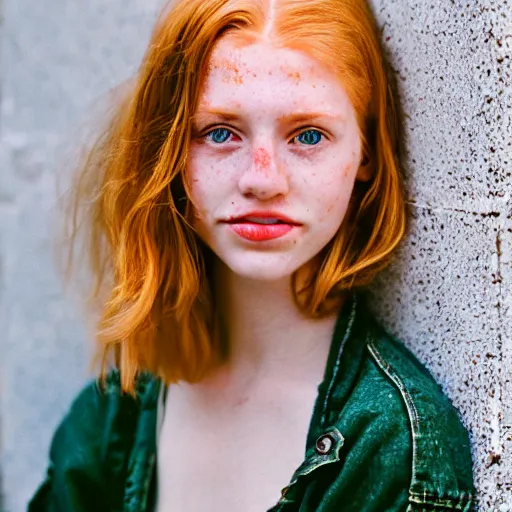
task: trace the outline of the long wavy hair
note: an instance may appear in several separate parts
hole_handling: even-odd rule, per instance
[[[212,299],[210,272],[214,257],[201,242],[187,220],[188,199],[185,175],[191,135],[191,123],[213,46],[226,33],[236,31],[250,38],[264,37],[277,45],[307,53],[337,73],[356,111],[366,159],[371,162],[372,178],[368,183],[356,183],[349,209],[337,235],[308,266],[307,279],[291,279],[296,305],[313,318],[334,313],[348,290],[367,285],[384,266],[404,235],[406,215],[398,161],[399,136],[395,102],[375,21],[365,0],[174,0],[163,9],[137,74],[122,93],[105,128],[81,164],[72,188],[68,214],[68,261],[73,265],[78,234],[85,228],[85,252],[95,279],[91,298],[100,314],[96,329],[97,357],[103,377],[112,365],[120,370],[122,389],[132,393],[138,373],[150,370],[168,383],[180,381],[198,382],[220,358],[221,346],[217,316]]]

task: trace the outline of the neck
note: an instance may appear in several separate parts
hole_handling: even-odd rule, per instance
[[[310,318],[301,312],[295,303],[290,284],[290,278],[274,281],[257,281],[234,274],[220,262],[216,270],[215,280],[218,284],[215,301],[222,323],[227,351],[227,357],[222,369],[229,374],[250,376],[261,375],[266,377],[301,381],[322,376],[336,320],[336,314],[318,320]]]

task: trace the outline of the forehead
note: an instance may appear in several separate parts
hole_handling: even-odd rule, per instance
[[[294,106],[303,108],[307,107],[341,111],[349,107],[349,101],[341,81],[334,72],[312,57],[302,52],[286,48],[280,48],[266,42],[253,42],[242,44],[236,38],[228,36],[218,41],[208,62],[208,70],[203,87],[200,104],[223,104],[227,102],[232,106],[239,103],[243,106],[265,107],[288,110]]]

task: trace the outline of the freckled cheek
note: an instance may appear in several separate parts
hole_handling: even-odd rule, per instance
[[[317,213],[317,221],[326,225],[333,225],[342,222],[351,193],[352,188],[350,181],[345,176],[345,167],[340,174],[339,168],[336,170],[327,168],[322,171],[316,171],[317,176],[308,183],[308,190],[313,200],[310,204]],[[349,175],[351,171],[350,165],[346,171]]]
[[[329,178],[333,185],[337,183],[343,183],[346,187],[346,182],[355,179],[357,168],[353,160],[349,161],[345,160],[341,162],[339,161],[334,161],[329,167],[329,171],[325,173]]]
[[[328,230],[328,226],[336,225],[337,228],[342,222],[346,213],[347,199],[344,194],[340,194],[333,197],[326,198],[324,202],[318,205],[318,223],[324,225]]]
[[[189,183],[199,184],[200,187],[208,189],[210,193],[218,189],[222,189],[232,185],[237,180],[240,173],[251,167],[252,163],[251,156],[245,151],[230,155],[218,155],[206,152],[190,159],[188,168]]]
[[[208,190],[210,189],[213,182],[213,178],[212,174],[215,172],[214,168],[210,166],[204,167],[201,164],[201,159],[191,159],[186,169],[185,178],[190,196],[191,204],[190,213],[197,219],[207,217],[208,215]]]
[[[236,191],[238,182],[237,171],[241,163],[236,157],[212,161],[211,155],[201,155],[197,157],[191,158],[187,167],[186,178],[192,204],[191,213],[196,220],[211,222],[220,211],[224,214],[235,203],[230,200]]]
[[[207,185],[207,183],[211,181],[216,169],[201,158],[194,158],[189,161],[187,167],[185,177],[187,184],[191,191],[198,192]]]

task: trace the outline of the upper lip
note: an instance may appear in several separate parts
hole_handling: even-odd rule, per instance
[[[295,221],[289,217],[281,213],[270,211],[252,211],[244,214],[230,217],[221,221],[227,223],[234,223],[239,222],[245,220],[249,218],[270,219],[275,219],[281,221],[285,223],[296,225],[301,225],[300,223]]]

